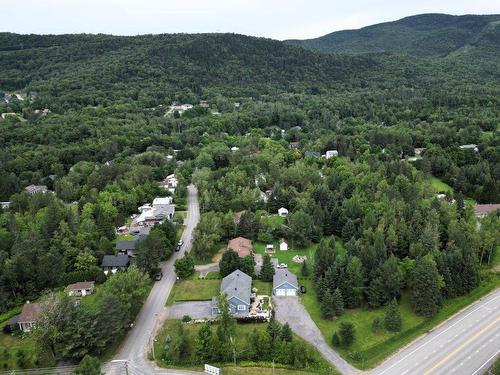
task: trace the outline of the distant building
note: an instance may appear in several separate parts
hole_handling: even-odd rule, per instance
[[[289,212],[287,208],[282,207],[278,209],[278,215],[281,217],[285,217],[287,216]]]
[[[231,151],[234,152],[238,151],[240,149],[238,147],[234,146],[232,148],[231,146]]]
[[[95,285],[94,281],[85,281],[83,282],[79,282],[72,284],[69,285],[67,289],[70,296],[74,296],[83,297],[87,295],[89,295],[93,293],[95,286]]]
[[[4,202],[0,202],[0,208],[4,209],[8,209],[10,206],[11,202],[9,201],[2,201]]]
[[[476,204],[474,207],[474,212],[475,216],[481,218],[485,217],[494,212],[498,210],[500,210],[500,204]]]
[[[159,181],[159,186],[163,188],[173,194],[174,193],[179,181],[175,174],[171,174],[164,178],[165,179],[160,182]]]
[[[320,153],[315,151],[306,151],[304,154],[305,157],[318,158],[320,157]]]
[[[300,143],[298,142],[290,142],[289,144],[289,148],[292,149],[298,149],[300,147]]]
[[[425,152],[425,148],[414,148],[414,153],[416,156],[420,156],[423,152],[424,150]]]
[[[209,104],[208,101],[204,100],[202,100],[199,102],[199,106],[203,108],[207,108],[205,109],[209,108]]]
[[[43,185],[30,185],[26,187],[25,188],[25,192],[26,190],[29,194],[46,193],[49,191],[49,190],[47,186]]]
[[[41,312],[41,305],[38,303],[30,303],[29,301],[23,305],[22,311],[17,321],[20,330],[24,332],[30,332],[35,326]]]
[[[172,197],[160,197],[154,199],[152,204],[145,204],[138,208],[140,214],[132,219],[132,223],[130,227],[130,231],[137,227],[144,226],[153,226],[156,224],[161,224],[165,220],[172,220],[175,212],[175,206],[172,202]]]
[[[463,145],[459,146],[460,149],[465,150],[472,150],[476,152],[480,151],[479,150],[477,145],[475,144],[465,144],[467,145]]]
[[[330,150],[326,151],[325,155],[324,155],[326,159],[329,159],[334,157],[338,157],[338,151],[336,150]]]
[[[18,115],[14,112],[6,112],[1,114],[1,118],[4,120],[8,117],[14,117]]]
[[[238,238],[231,239],[228,243],[227,249],[235,251],[240,257],[244,257],[249,255],[253,255],[253,250],[252,241],[243,237],[236,237]]]

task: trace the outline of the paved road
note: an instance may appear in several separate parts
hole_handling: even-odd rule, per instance
[[[273,305],[275,309],[276,319],[282,323],[288,323],[294,332],[299,336],[311,344],[333,365],[344,375],[350,375],[360,372],[352,366],[330,347],[325,341],[319,329],[299,299],[299,297],[289,297],[273,297]]]
[[[471,375],[484,374],[500,352],[500,288],[492,293],[473,304],[442,325],[411,344],[384,362],[370,373],[374,375],[403,375],[408,374],[431,375],[460,375],[464,374]]]
[[[167,262],[163,262],[161,266],[164,276],[161,280],[155,283],[134,324],[134,327],[130,330],[113,362],[108,363],[104,368],[105,372],[109,374],[119,374],[123,373],[123,368],[116,370],[120,367],[117,361],[124,360],[128,360],[129,372],[132,375],[134,368],[139,370],[134,373],[141,374],[155,374],[159,373],[178,374],[192,374],[192,372],[186,371],[169,371],[163,370],[163,372],[155,370],[152,363],[148,361],[147,356],[154,334],[161,325],[166,316],[166,312],[165,303],[176,279],[173,264],[175,260],[183,256],[183,254],[191,249],[193,231],[199,220],[199,209],[197,197],[197,190],[192,184],[188,188],[188,213],[184,223],[186,225],[182,237],[184,243],[179,252],[175,252]]]

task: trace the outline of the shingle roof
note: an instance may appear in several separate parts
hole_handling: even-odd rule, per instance
[[[298,283],[296,275],[289,271],[289,270],[285,268],[275,269],[275,273],[273,277],[273,289],[277,288],[282,285],[286,282],[298,289]]]
[[[78,282],[73,284],[71,284],[67,287],[72,290],[81,290],[92,289],[94,286],[94,281],[86,281],[82,282]]]
[[[229,241],[228,245],[228,249],[235,250],[233,251],[237,252],[240,257],[244,257],[249,255],[252,253],[253,249],[252,245],[252,241],[247,239],[243,237],[238,237]]]
[[[476,204],[474,208],[474,212],[476,216],[483,216],[488,215],[488,214],[497,210],[500,210],[500,204]]]
[[[102,267],[127,267],[129,263],[129,259],[128,255],[124,254],[121,254],[117,255],[105,255],[103,258],[102,263]]]
[[[147,237],[147,234],[143,234],[141,233],[136,236],[131,240],[125,240],[117,241],[115,248],[119,250],[135,250],[137,246],[138,243],[143,240]]]
[[[23,307],[20,315],[18,321],[18,323],[26,323],[35,322],[38,318],[41,311],[41,305],[38,303],[26,303]]]
[[[236,297],[249,305],[250,301],[251,290],[252,278],[248,275],[239,270],[236,270],[222,279],[221,287],[220,292],[227,294],[228,298]]]

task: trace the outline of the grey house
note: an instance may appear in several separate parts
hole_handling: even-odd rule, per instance
[[[275,273],[273,277],[273,294],[276,296],[297,296],[299,288],[297,279],[296,275],[295,275],[286,268],[275,269]]]
[[[114,273],[119,270],[123,270],[127,269],[130,265],[130,261],[128,255],[124,254],[120,254],[116,255],[104,255],[101,266],[105,274],[108,274],[109,272]]]
[[[226,294],[229,302],[232,314],[237,315],[248,315],[249,313],[251,302],[251,292],[252,278],[248,275],[239,270],[235,270],[235,271],[223,278],[222,281],[220,291],[221,294]],[[219,313],[217,306],[217,297],[212,297],[212,314],[215,315]]]
[[[125,240],[117,241],[115,248],[119,253],[123,253],[129,255],[129,256],[133,256],[137,247],[138,243],[145,239],[147,236],[142,234],[138,234],[140,235],[136,236],[131,240]]]

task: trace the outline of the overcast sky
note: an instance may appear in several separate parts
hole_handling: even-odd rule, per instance
[[[297,38],[301,39],[317,37],[333,31],[361,27],[376,23],[394,20],[411,15],[434,12],[453,14],[500,14],[500,0],[285,0],[95,0],[3,0],[0,30],[19,33],[59,34],[64,33],[105,33],[119,35],[184,32],[188,33],[207,32],[232,32],[281,39]]]

